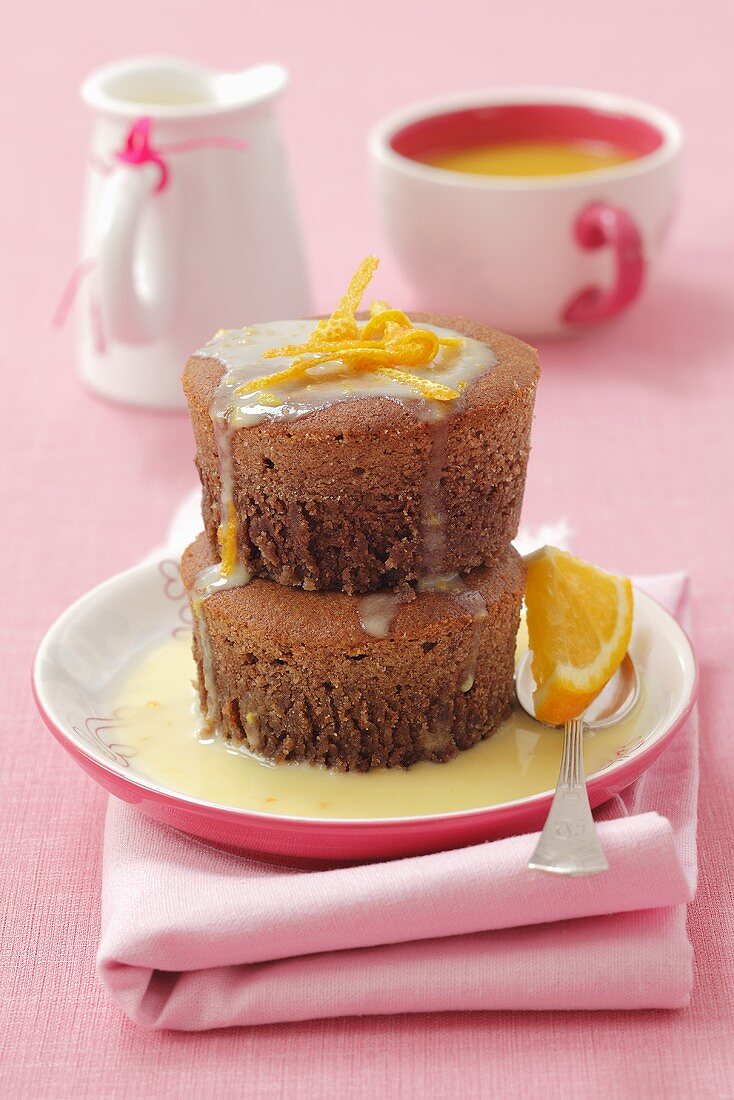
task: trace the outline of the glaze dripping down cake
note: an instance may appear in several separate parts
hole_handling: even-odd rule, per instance
[[[341,770],[406,767],[420,760],[443,761],[487,736],[501,723],[511,707],[514,646],[524,583],[524,565],[509,544],[517,531],[529,451],[531,419],[539,370],[535,351],[514,338],[456,317],[405,313],[376,302],[367,315],[355,312],[376,263],[363,264],[336,310],[329,318],[271,323],[218,333],[186,366],[184,384],[195,435],[205,531],[186,553],[181,568],[194,613],[194,643],[203,713],[224,740],[274,761],[308,761]]]

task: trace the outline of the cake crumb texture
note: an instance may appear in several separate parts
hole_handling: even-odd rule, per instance
[[[508,546],[491,566],[481,566],[463,580],[482,595],[488,615],[477,622],[452,594],[424,592],[398,607],[389,637],[377,639],[364,633],[359,618],[359,596],[333,592],[308,592],[256,578],[250,584],[213,593],[201,607],[210,651],[220,731],[224,739],[275,762],[306,761],[334,769],[366,771],[378,767],[407,767],[421,760],[443,762],[488,736],[509,714],[513,698],[514,651],[524,584],[524,564],[515,550]],[[203,533],[183,554],[182,576],[189,594],[198,574],[217,559]],[[194,652],[203,707],[207,705],[200,640],[194,631]]]

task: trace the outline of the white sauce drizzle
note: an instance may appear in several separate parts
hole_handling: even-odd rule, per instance
[[[206,707],[204,715],[206,729],[213,732],[219,724],[219,702],[213,665],[213,656],[210,638],[203,608],[204,601],[213,593],[247,584],[251,579],[251,574],[239,561],[227,577],[222,574],[221,565],[217,563],[201,571],[195,579],[191,595],[191,603],[194,626],[198,640],[202,659],[202,669],[206,694]]]
[[[364,633],[377,638],[384,638],[389,636],[392,624],[402,600],[399,594],[391,591],[381,591],[362,597],[359,602],[358,614]]]
[[[219,360],[225,369],[212,403],[212,418],[225,416],[231,429],[257,424],[266,419],[294,419],[338,402],[366,396],[386,397],[407,405],[420,419],[433,420],[449,415],[454,404],[425,399],[407,384],[375,373],[354,371],[337,361],[312,367],[300,377],[290,379],[279,387],[266,387],[252,393],[238,394],[240,387],[262,376],[280,371],[291,365],[292,357],[262,358],[265,351],[280,346],[307,343],[317,323],[313,320],[289,320],[221,332],[194,355]],[[497,362],[494,353],[485,343],[463,336],[461,348],[442,348],[432,363],[422,367],[409,368],[411,373],[455,389],[487,372]],[[420,327],[445,337],[461,335],[453,331],[421,322]]]

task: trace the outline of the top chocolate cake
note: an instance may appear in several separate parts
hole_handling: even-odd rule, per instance
[[[427,576],[467,571],[500,557],[517,531],[529,452],[531,420],[539,369],[535,350],[509,336],[454,316],[403,313],[376,302],[365,319],[354,312],[374,267],[365,263],[331,318],[270,323],[219,333],[187,362],[183,381],[195,433],[205,529],[224,561],[237,562],[248,574],[307,589],[332,589],[355,593],[402,586]]]

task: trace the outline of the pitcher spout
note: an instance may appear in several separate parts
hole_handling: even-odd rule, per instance
[[[224,73],[216,77],[214,83],[218,99],[223,104],[234,106],[246,106],[269,99],[281,93],[288,84],[288,73],[282,65],[275,63],[266,63],[238,73]]]

